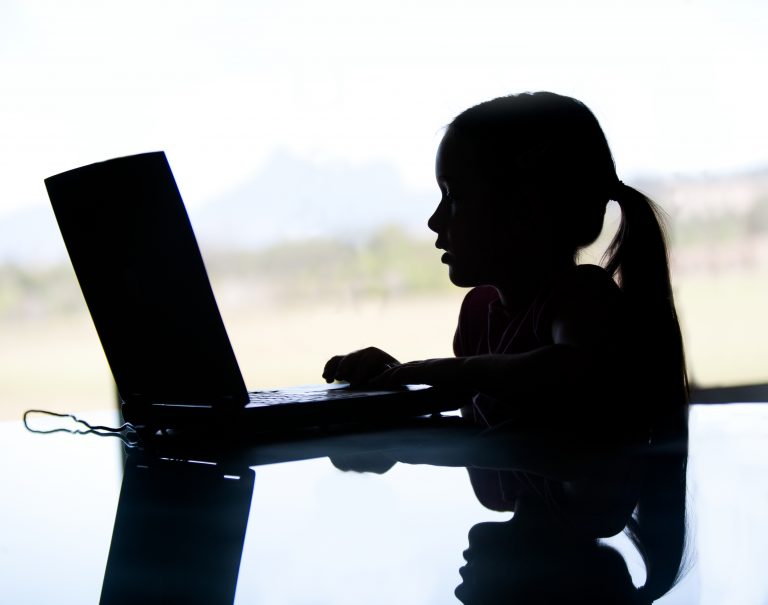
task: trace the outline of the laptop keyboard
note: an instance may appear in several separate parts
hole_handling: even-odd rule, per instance
[[[353,398],[365,396],[366,391],[343,389],[320,389],[315,391],[302,389],[300,392],[296,392],[276,390],[249,392],[249,403],[252,405],[271,405],[298,402],[304,402],[319,401],[331,399],[338,399]]]

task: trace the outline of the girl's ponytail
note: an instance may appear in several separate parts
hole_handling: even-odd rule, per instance
[[[688,443],[688,389],[682,339],[672,293],[663,211],[650,199],[635,189],[618,181],[610,197],[619,203],[622,213],[620,226],[606,253],[605,267],[610,274],[616,276],[638,321],[638,334],[642,334],[645,346],[638,342],[641,351],[636,362],[645,364],[643,370],[653,375],[658,388],[644,393],[648,405],[650,437],[644,461],[644,476],[641,493],[635,514],[628,524],[627,533],[644,560],[647,574],[645,585],[638,590],[638,601],[650,604],[677,583],[684,569],[687,449]]]
[[[682,337],[674,303],[670,274],[664,212],[653,201],[637,190],[617,180],[610,197],[618,203],[621,209],[621,221],[617,232],[605,253],[604,264],[608,273],[616,277],[646,335],[651,338],[650,343],[657,358],[653,364],[661,369],[665,375],[661,377],[663,386],[668,389],[663,405],[658,411],[668,418],[670,411],[670,398],[674,400],[678,408],[688,405],[688,386]]]

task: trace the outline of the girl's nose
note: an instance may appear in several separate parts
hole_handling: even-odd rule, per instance
[[[439,233],[440,226],[442,223],[442,212],[443,204],[442,199],[433,213],[429,218],[427,223],[430,230],[434,231],[435,233]]]

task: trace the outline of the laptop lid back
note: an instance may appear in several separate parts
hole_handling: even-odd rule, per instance
[[[218,309],[186,210],[163,151],[120,158],[79,168],[45,179],[45,184],[72,263],[123,402],[134,405],[158,403],[240,405],[248,401],[246,389]]]

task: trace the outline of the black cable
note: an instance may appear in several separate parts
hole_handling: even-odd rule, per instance
[[[37,409],[26,410],[23,416],[23,422],[26,429],[32,433],[45,434],[49,434],[63,432],[80,435],[93,434],[102,437],[116,437],[122,440],[127,447],[136,447],[139,443],[139,437],[137,432],[131,423],[125,423],[116,428],[99,425],[92,425],[72,414],[66,414]],[[84,425],[88,430],[78,429],[71,429],[62,427],[51,429],[35,429],[30,427],[27,419],[30,414],[40,414],[62,418],[70,419],[76,423]]]

